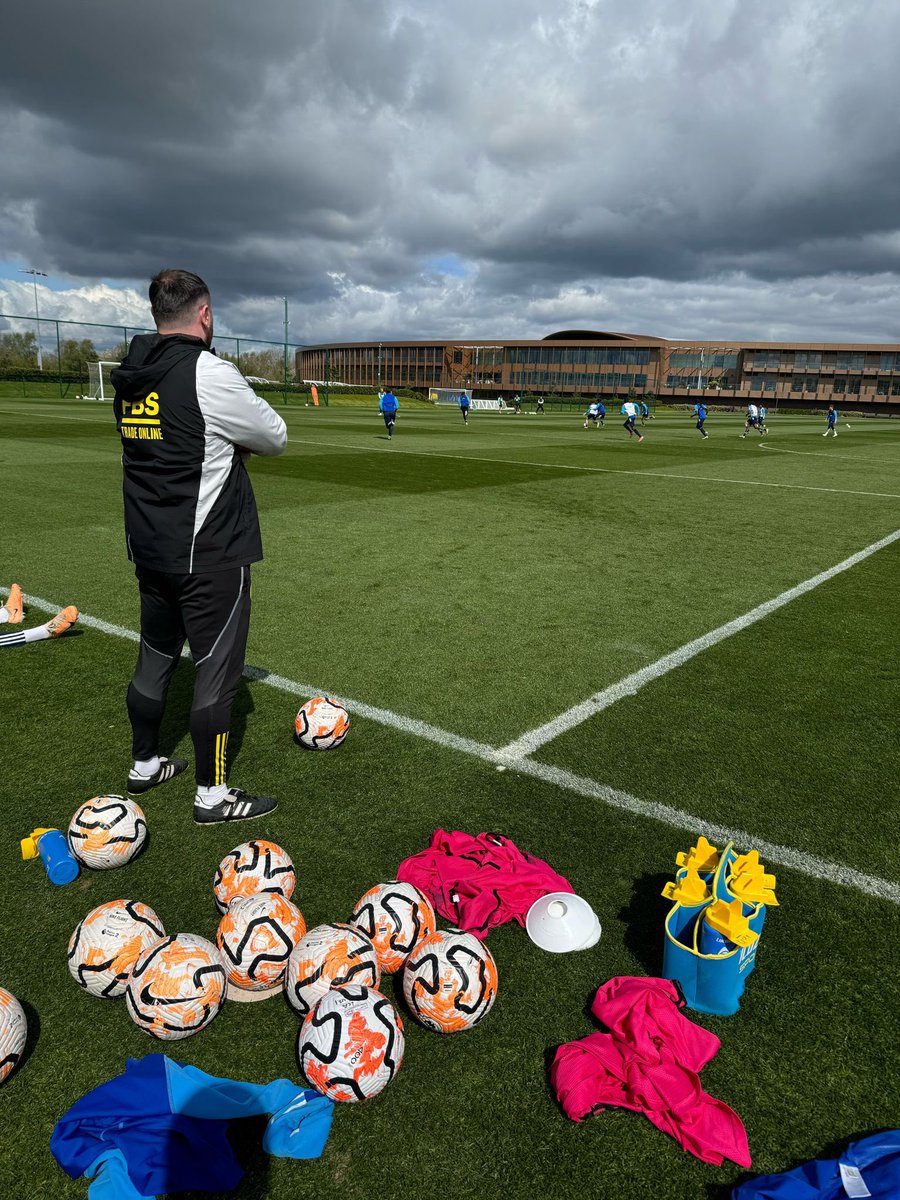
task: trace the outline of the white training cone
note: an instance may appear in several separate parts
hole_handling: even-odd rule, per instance
[[[585,899],[572,893],[555,892],[546,894],[533,903],[526,916],[526,931],[533,942],[540,948],[553,953],[562,953],[586,949],[596,944],[601,934],[601,924],[596,914]]]

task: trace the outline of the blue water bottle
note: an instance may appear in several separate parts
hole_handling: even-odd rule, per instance
[[[53,828],[40,828],[35,830],[27,837],[21,840],[21,850],[23,859],[27,861],[40,856],[50,881],[56,885],[65,885],[75,880],[79,874],[79,864],[70,851],[67,840],[60,830]]]

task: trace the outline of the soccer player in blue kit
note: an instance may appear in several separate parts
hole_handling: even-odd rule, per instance
[[[826,438],[830,432],[835,437],[837,436],[836,427],[838,416],[837,411],[833,405],[830,405],[827,412],[827,427],[822,436]]]
[[[379,409],[383,416],[388,433],[388,439],[391,440],[397,412],[399,406],[397,400],[389,386],[387,390],[381,398],[379,402]]]
[[[705,430],[704,425],[705,420],[708,414],[706,403],[702,401],[693,406],[697,418],[696,427],[704,439],[708,439],[708,435]]]
[[[466,391],[459,394],[458,403],[463,416],[464,422],[467,425],[470,406],[470,399]]]

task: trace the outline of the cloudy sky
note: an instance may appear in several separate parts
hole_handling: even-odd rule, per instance
[[[18,268],[40,268],[41,315],[147,325],[146,280],[162,265],[185,266],[208,279],[222,330],[276,340],[282,338],[283,295],[290,299],[292,342],[444,337],[538,337],[566,327],[608,328],[686,338],[900,341],[900,6],[893,0],[614,0],[259,0],[254,4],[170,0],[139,6],[116,0],[32,0],[17,6],[0,39],[0,311],[33,313],[33,284]]]

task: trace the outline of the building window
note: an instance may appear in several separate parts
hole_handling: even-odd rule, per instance
[[[862,370],[864,365],[864,353],[841,353],[836,356],[836,370],[841,371],[855,371]]]
[[[894,397],[900,395],[900,379],[895,379],[891,381],[891,393]]]
[[[876,394],[880,396],[886,396],[889,394],[891,381],[886,379],[882,380],[878,380],[876,386]]]
[[[847,394],[858,395],[860,392],[862,382],[861,377],[849,377],[847,381],[847,386],[846,390]]]
[[[794,360],[794,366],[796,370],[804,370],[813,369],[818,370],[821,366],[822,357],[821,352],[796,352]]]
[[[832,389],[835,394],[843,394],[846,389],[846,378],[835,378],[834,380]]]
[[[898,368],[895,364],[897,356],[892,353],[882,353],[880,356],[879,370],[884,371],[892,371]]]

